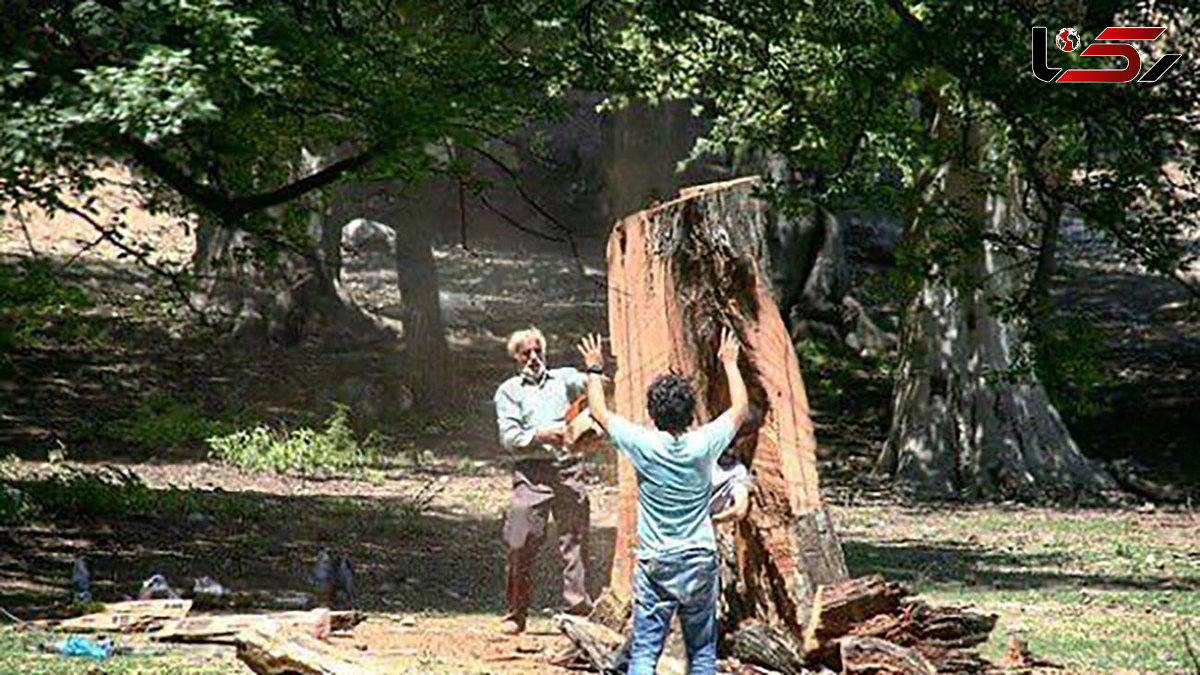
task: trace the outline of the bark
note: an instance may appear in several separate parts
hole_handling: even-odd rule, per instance
[[[834,639],[849,633],[855,625],[879,614],[891,613],[899,607],[900,601],[906,591],[897,584],[885,582],[879,575],[846,580],[837,584],[822,586],[817,592],[811,617],[804,634],[804,647],[806,654],[820,658],[823,652],[835,647]]]
[[[324,608],[303,612],[289,612],[266,614],[213,614],[185,617],[165,625],[162,630],[150,634],[153,640],[171,642],[234,643],[239,634],[248,630],[277,626],[283,630],[323,640],[328,638],[333,629],[332,613]]]
[[[997,298],[1011,297],[1018,282],[1012,262],[986,235],[1024,226],[1005,194],[986,194],[979,168],[985,145],[984,130],[975,125],[969,129],[969,148],[964,157],[946,163],[931,184],[932,200],[950,208],[953,218],[944,211],[919,217],[910,226],[910,245],[923,245],[953,237],[969,243],[955,269],[934,266],[908,304],[902,322],[901,350],[894,391],[892,427],[877,467],[917,497],[937,499],[954,498],[1079,499],[1115,487],[1110,477],[1082,455],[1035,374],[1009,377],[1022,344],[1016,325],[998,316],[992,305]]]
[[[846,577],[840,544],[820,497],[812,422],[796,355],[769,289],[770,270],[765,268],[767,205],[751,195],[758,179],[746,179],[682,190],[679,199],[633,215],[618,223],[609,242],[609,323],[616,365],[614,407],[619,415],[649,426],[644,394],[654,377],[673,369],[691,378],[698,394],[697,419],[705,422],[728,407],[727,389],[715,352],[722,326],[734,327],[744,346],[742,369],[758,419],[740,433],[733,452],[752,470],[757,486],[749,516],[737,526],[737,570],[730,594],[731,622],[753,618],[798,641],[817,586]],[[628,614],[636,536],[636,476],[627,461],[621,457],[618,472],[620,496],[616,548],[608,592],[594,618],[619,625]]]
[[[64,620],[56,626],[59,630],[77,632],[137,632],[156,629],[166,623],[185,617],[193,605],[192,600],[166,599],[157,600],[137,600],[105,604],[102,611]]]
[[[841,645],[842,675],[935,675],[936,671],[931,663],[917,651],[901,647],[887,641],[868,637],[855,637],[844,640]]]
[[[437,271],[432,251],[432,241],[427,230],[420,225],[408,231],[398,230],[396,241],[396,261],[397,281],[402,300],[407,364],[414,382],[419,404],[428,409],[436,409],[445,405],[448,388],[448,350],[439,296]]]

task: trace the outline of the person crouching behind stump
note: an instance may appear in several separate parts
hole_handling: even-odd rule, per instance
[[[494,397],[500,440],[513,459],[513,489],[502,535],[507,548],[506,597],[508,612],[500,628],[507,635],[524,632],[531,600],[532,569],[544,538],[548,519],[552,515],[558,527],[559,549],[563,559],[563,597],[570,614],[588,614],[593,606],[586,590],[587,539],[590,525],[590,501],[583,483],[583,458],[568,451],[565,416],[572,401],[586,390],[586,377],[572,367],[549,369],[545,361],[545,337],[536,327],[513,332],[506,345],[520,372],[499,386]]]

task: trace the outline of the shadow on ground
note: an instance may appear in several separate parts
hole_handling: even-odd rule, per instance
[[[890,580],[916,585],[984,586],[994,589],[1033,590],[1062,587],[1116,590],[1200,590],[1200,574],[1184,575],[1153,574],[1115,575],[1068,572],[1074,557],[1066,552],[1037,553],[1026,551],[1005,552],[966,545],[934,544],[911,539],[893,542],[845,541],[843,548],[851,575],[880,574]]]
[[[136,593],[144,579],[158,572],[180,587],[198,576],[210,575],[235,591],[315,592],[309,579],[316,553],[324,545],[336,554],[349,554],[354,562],[356,605],[361,609],[391,612],[499,612],[503,610],[504,560],[500,517],[471,517],[439,508],[417,510],[409,499],[294,496],[249,492],[225,493],[196,490],[155,490],[128,513],[99,516],[75,514],[0,530],[0,604],[12,612],[62,603],[67,599],[73,556],[86,555],[92,569],[95,596],[98,601],[115,601]],[[537,567],[535,607],[558,607],[561,571],[553,525]],[[597,594],[607,581],[615,534],[611,528],[592,528],[589,588]]]

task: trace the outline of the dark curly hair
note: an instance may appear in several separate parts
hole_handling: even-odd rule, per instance
[[[691,385],[682,375],[670,373],[657,377],[647,390],[647,407],[652,420],[659,429],[674,434],[683,433],[691,423],[695,408],[695,396]]]

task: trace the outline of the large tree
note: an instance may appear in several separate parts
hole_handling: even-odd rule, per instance
[[[113,161],[136,168],[136,187],[148,208],[177,214],[197,224],[195,266],[188,281],[213,317],[226,318],[237,333],[289,344],[311,339],[361,340],[379,336],[375,321],[352,304],[340,287],[340,232],[348,214],[335,185],[344,180],[387,180],[406,189],[433,173],[460,171],[456,151],[483,145],[521,125],[557,114],[561,67],[559,48],[571,35],[557,20],[572,7],[535,2],[489,3],[395,0],[344,3],[307,0],[72,0],[7,2],[0,23],[0,119],[0,202],[70,211],[106,232],[134,255],[153,261],[144,243],[120,239],[120,222],[97,222],[85,198]],[[428,232],[406,244],[401,277],[433,280]],[[437,357],[440,319],[433,317],[434,339],[420,338]]]
[[[1194,145],[1195,69],[1181,69],[1159,85],[1070,85],[1042,83],[1030,71],[1030,27],[1083,23],[1085,40],[1118,18],[1123,25],[1148,25],[1140,2],[1109,2],[1059,8],[1040,3],[907,3],[902,0],[813,3],[790,0],[651,2],[608,4],[613,43],[603,51],[604,77],[613,72],[625,95],[693,99],[713,124],[698,152],[765,153],[786,165],[769,192],[781,213],[803,218],[848,207],[884,210],[899,218],[904,231],[899,264],[905,274],[901,348],[890,437],[879,467],[925,496],[1023,496],[1091,493],[1111,486],[1109,478],[1081,455],[1038,378],[1037,344],[1043,330],[1058,222],[1068,209],[1118,243],[1128,258],[1164,274],[1175,275],[1189,261],[1180,236],[1196,215]],[[1187,2],[1156,4],[1161,15],[1187,14]],[[1176,44],[1190,35],[1170,35]],[[1172,162],[1174,178],[1163,171]]]

